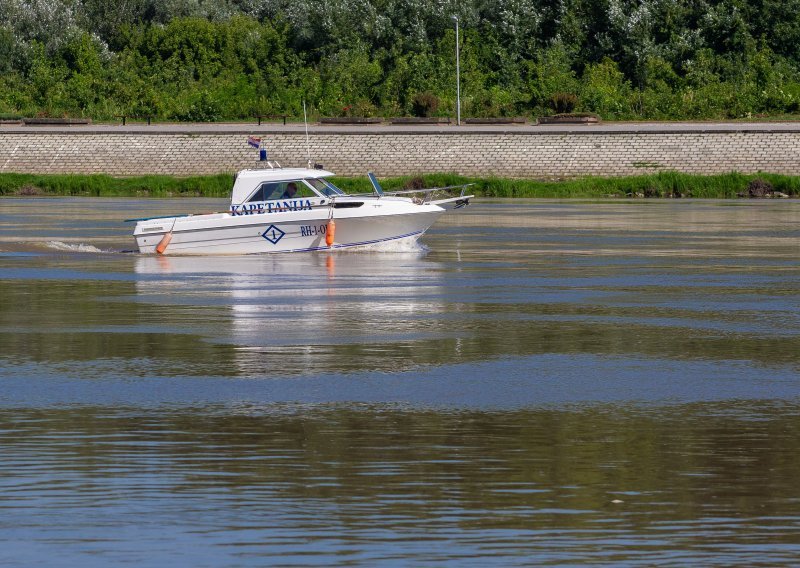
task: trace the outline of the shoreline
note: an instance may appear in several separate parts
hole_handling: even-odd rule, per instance
[[[717,199],[735,199],[750,197],[775,198],[800,198],[800,176],[767,173],[745,174],[734,172],[724,174],[706,175],[665,171],[659,173],[634,176],[606,177],[589,176],[580,178],[550,181],[543,180],[461,176],[453,174],[431,174],[383,178],[381,181],[387,191],[429,187],[473,184],[469,191],[478,198],[613,199],[626,198],[643,199],[684,198]],[[115,177],[103,174],[34,174],[0,173],[0,197],[68,196],[156,198],[173,197],[197,197],[228,198],[233,181],[233,173],[190,177],[156,176]],[[343,176],[331,179],[348,193],[371,192],[371,186],[367,176],[347,177]]]

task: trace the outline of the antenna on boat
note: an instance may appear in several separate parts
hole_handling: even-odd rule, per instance
[[[307,153],[307,159],[308,169],[312,168],[312,163],[310,151],[310,146],[308,128],[307,114],[306,109],[306,104],[304,99],[303,101],[304,120],[305,128],[306,139]]]

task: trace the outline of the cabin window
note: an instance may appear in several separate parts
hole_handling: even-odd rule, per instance
[[[326,180],[319,178],[313,178],[304,180],[316,189],[323,195],[327,197],[330,197],[334,195],[344,195],[345,193],[337,187],[331,183]]]
[[[260,202],[274,200],[306,198],[316,197],[313,191],[309,188],[299,179],[294,181],[268,182],[262,183],[256,191],[247,202]]]

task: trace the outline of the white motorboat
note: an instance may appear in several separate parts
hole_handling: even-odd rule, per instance
[[[218,213],[137,219],[134,235],[140,252],[173,255],[239,254],[312,251],[360,247],[372,247],[394,241],[415,241],[447,210],[466,206],[473,195],[466,195],[467,185],[394,192],[384,192],[374,176],[368,174],[374,190],[371,194],[348,195],[327,179],[335,174],[325,170],[306,168],[282,168],[273,166],[268,169],[244,170],[237,174],[232,190],[230,210]]]

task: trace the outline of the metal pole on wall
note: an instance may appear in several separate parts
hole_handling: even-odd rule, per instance
[[[459,21],[458,16],[454,15],[451,18],[455,21],[456,31],[456,67],[457,89],[457,125],[461,125],[461,112],[460,89],[460,65],[459,42]]]

